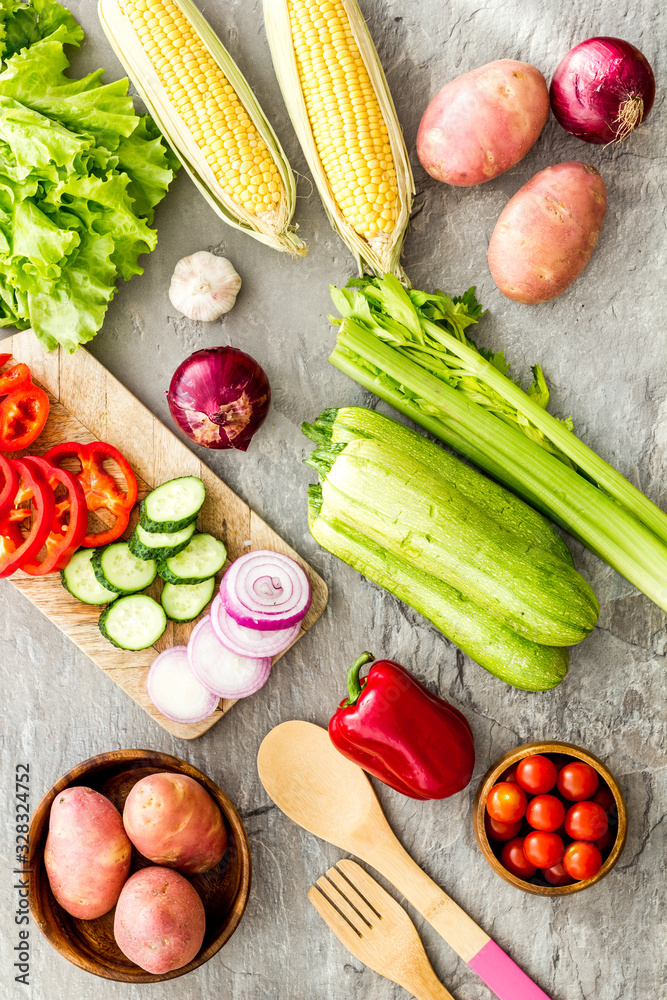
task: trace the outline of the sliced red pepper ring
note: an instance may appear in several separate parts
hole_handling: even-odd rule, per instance
[[[21,363],[14,366],[0,376],[0,397],[5,397],[0,399],[0,450],[13,452],[28,448],[41,433],[48,417],[50,406],[47,394],[40,388],[32,383],[29,366]]]
[[[19,479],[18,474],[12,462],[0,454],[0,518],[3,518],[13,506],[15,497],[19,487]],[[2,359],[0,355],[0,364]]]
[[[19,487],[14,499],[14,506],[0,521],[0,578],[6,578],[22,567],[23,563],[32,559],[44,545],[53,526],[56,505],[54,493],[40,465],[19,459],[11,460],[20,480]],[[21,530],[21,522],[31,518],[31,523],[25,537]],[[20,506],[27,501],[32,502],[26,507]]]
[[[137,481],[131,466],[117,449],[103,442],[94,442],[87,444],[69,442],[55,446],[42,457],[60,468],[67,458],[77,458],[82,469],[74,474],[81,484],[84,492],[88,511],[106,510],[116,518],[115,523],[105,531],[88,533],[81,544],[85,547],[94,547],[106,545],[120,537],[127,527],[138,493]],[[104,467],[105,460],[112,460],[117,464],[126,481],[126,491],[121,489],[114,478]]]
[[[54,494],[55,512],[52,526],[45,543],[46,552],[43,559],[39,560],[37,555],[24,561],[20,568],[29,575],[40,576],[63,569],[67,566],[74,552],[80,547],[87,532],[87,507],[83,488],[76,476],[64,469],[58,468],[43,458],[25,457],[25,463],[38,466],[44,474]],[[60,486],[66,489],[66,496],[59,499],[56,492]]]

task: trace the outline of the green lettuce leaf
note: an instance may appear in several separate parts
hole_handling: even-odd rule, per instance
[[[101,69],[77,80],[67,75],[69,63],[63,46],[80,44],[84,34],[70,13],[54,0],[0,0],[0,326],[31,327],[49,351],[60,344],[70,351],[91,340],[101,326],[118,281],[142,272],[137,258],[155,248],[158,234],[150,228],[156,205],[163,199],[178,167],[174,157],[150,117],[135,114],[126,79],[103,85]]]

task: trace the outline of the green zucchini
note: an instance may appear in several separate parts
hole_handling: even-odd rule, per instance
[[[404,451],[372,439],[355,439],[343,448],[322,483],[323,512],[363,533],[397,556],[443,580],[531,641],[557,646],[573,645],[585,638],[596,624],[599,608],[593,590],[572,566],[550,552],[532,545],[500,525],[449,482]]]
[[[104,605],[113,602],[119,595],[98,581],[93,570],[92,560],[96,550],[91,548],[80,548],[72,557],[69,563],[61,572],[61,581],[66,590],[74,597],[83,603],[94,605]]]
[[[172,533],[166,533],[148,532],[138,523],[128,542],[130,551],[139,559],[160,561],[175,555],[187,547],[196,530],[196,524],[193,520],[187,527]]]
[[[501,680],[522,690],[539,691],[552,689],[562,681],[568,671],[568,650],[564,647],[554,647],[536,643],[524,638],[489,612],[463,597],[458,590],[389,552],[367,537],[335,520],[321,515],[320,486],[310,486],[309,521],[312,535],[324,548],[418,611],[474,660]]]
[[[160,604],[147,595],[134,594],[122,597],[105,609],[99,619],[99,627],[103,636],[116,647],[126,650],[135,651],[150,647],[161,637],[165,630],[167,622],[165,611]]]
[[[464,496],[505,528],[531,544],[539,546],[573,565],[572,556],[565,542],[554,526],[543,516],[509,491],[423,436],[398,422],[365,407],[347,407],[324,410],[312,424],[302,424],[303,433],[320,446],[304,462],[319,471],[331,465],[344,445],[359,438],[371,438],[403,450],[454,485]]]
[[[196,519],[205,499],[205,488],[201,479],[191,476],[171,480],[154,489],[140,504],[140,524],[146,532],[167,533],[178,532]]]
[[[157,564],[154,559],[145,560],[134,555],[130,550],[127,542],[117,542],[96,550],[92,560],[92,568],[99,585],[118,594],[125,595],[144,590],[152,584],[157,575]]]
[[[201,583],[216,575],[222,568],[226,560],[226,549],[223,543],[209,534],[201,533],[193,536],[186,548],[175,555],[160,562],[159,571],[162,578],[168,583],[176,585],[193,585]]]
[[[212,599],[216,582],[214,576],[196,585],[176,585],[166,582],[159,599],[169,619],[176,622],[188,622],[194,620],[204,609]]]

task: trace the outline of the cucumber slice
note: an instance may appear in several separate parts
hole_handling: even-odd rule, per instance
[[[205,498],[205,488],[201,479],[190,476],[168,481],[151,492],[140,505],[140,523],[146,532],[177,532],[196,519]]]
[[[165,610],[149,596],[136,594],[122,597],[105,609],[99,620],[99,627],[102,634],[116,647],[127,650],[135,651],[150,647],[161,637],[165,630],[167,622]]]
[[[61,581],[66,590],[74,597],[83,603],[91,605],[101,605],[111,603],[118,597],[118,593],[109,589],[97,580],[92,565],[92,559],[95,554],[96,550],[92,548],[80,548],[72,557],[69,563],[61,573]]]
[[[160,561],[172,557],[184,549],[189,543],[196,530],[196,523],[193,522],[178,532],[168,533],[149,533],[139,523],[128,542],[131,553],[139,559]]]
[[[221,541],[208,534],[195,534],[187,546],[179,553],[161,560],[159,566],[160,575],[168,583],[176,585],[193,585],[203,582],[220,571],[226,561],[226,548]]]
[[[175,585],[167,582],[162,591],[160,599],[163,607],[169,619],[176,622],[188,622],[194,620],[204,609],[212,599],[216,583],[215,578],[212,577],[196,585]]]
[[[118,594],[131,594],[143,590],[152,584],[157,574],[157,564],[154,559],[146,560],[139,558],[132,553],[127,542],[118,542],[96,550],[92,560],[92,568],[98,582],[104,587]]]

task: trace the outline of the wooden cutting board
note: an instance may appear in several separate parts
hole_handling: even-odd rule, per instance
[[[308,574],[312,588],[312,602],[298,639],[317,621],[327,604],[328,590],[323,579],[141,403],[91,355],[82,348],[71,356],[62,349],[46,354],[32,331],[28,330],[0,342],[0,354],[11,353],[15,361],[28,363],[35,381],[49,393],[51,409],[45,429],[27,453],[42,454],[58,442],[103,440],[119,449],[131,463],[139,483],[139,499],[166,480],[189,474],[203,479],[207,496],[198,521],[198,528],[224,540],[230,561],[252,549],[272,549],[294,558]],[[223,699],[213,715],[199,724],[185,725],[170,721],[154,707],[146,692],[146,677],[157,652],[174,645],[186,644],[196,622],[188,624],[168,623],[166,632],[155,646],[135,653],[114,648],[99,632],[98,621],[102,609],[85,605],[73,598],[61,585],[59,573],[36,579],[20,572],[0,584],[17,588],[164,728],[181,739],[194,739],[210,729],[235,703]],[[158,599],[162,584],[158,579],[148,593]],[[138,516],[136,509],[125,538],[131,533]]]

